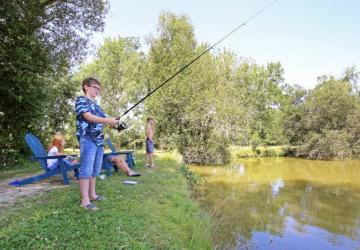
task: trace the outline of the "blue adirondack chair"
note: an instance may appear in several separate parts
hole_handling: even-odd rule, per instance
[[[111,175],[111,170],[113,167],[115,171],[118,172],[118,169],[110,162],[106,160],[106,157],[110,155],[118,155],[118,154],[127,156],[126,157],[126,161],[130,169],[135,167],[135,158],[133,154],[135,152],[132,150],[125,150],[117,151],[115,147],[112,143],[110,139],[109,138],[105,140],[106,143],[111,150],[111,153],[104,153],[103,163],[102,168],[105,169],[107,177]]]
[[[63,159],[67,157],[67,155],[47,156],[47,153],[45,149],[38,138],[34,135],[30,133],[25,135],[25,139],[33,154],[32,159],[37,160],[41,166],[45,173],[35,176],[31,177],[21,180],[15,180],[9,184],[15,186],[20,186],[28,184],[45,179],[60,174],[63,176],[63,181],[65,185],[69,185],[69,181],[67,173],[69,171],[74,171],[77,179],[79,178],[79,173],[78,169],[80,166],[80,164],[75,164],[68,166],[64,164]],[[60,164],[59,163],[59,168],[54,169],[56,170],[51,170],[47,168],[47,159],[58,159]]]

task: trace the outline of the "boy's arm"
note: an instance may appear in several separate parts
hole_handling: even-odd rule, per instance
[[[83,116],[87,121],[96,123],[100,123],[107,124],[113,127],[116,127],[118,123],[118,119],[117,121],[116,118],[110,117],[101,117],[94,115],[89,112],[85,112],[84,114],[83,112]]]
[[[118,122],[115,118],[101,117],[92,114],[91,112],[91,108],[89,103],[84,96],[81,96],[76,99],[75,108],[75,110],[77,118],[81,116],[85,119],[90,122],[108,124],[114,127],[116,127]]]

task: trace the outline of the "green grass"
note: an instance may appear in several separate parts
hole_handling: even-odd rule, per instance
[[[144,161],[136,160],[136,170],[143,173],[143,176],[137,179],[130,179],[139,181],[138,185],[123,185],[122,180],[129,179],[122,175],[116,174],[103,181],[99,180],[97,187],[98,193],[106,196],[106,200],[96,203],[100,209],[99,211],[87,211],[79,206],[80,195],[78,184],[73,182],[69,187],[59,189],[32,197],[0,213],[0,249],[96,249],[212,249],[210,228],[211,224],[209,216],[201,211],[197,204],[192,200],[187,181],[180,171],[180,165],[174,157],[167,153],[161,153],[155,158],[159,169],[146,169],[142,168]],[[136,159],[144,158],[141,156]]]
[[[41,167],[39,166],[37,162],[30,162],[27,160],[20,160],[20,162],[10,168],[0,170],[0,181],[1,179],[12,178],[18,176],[24,176],[24,175],[41,171]]]

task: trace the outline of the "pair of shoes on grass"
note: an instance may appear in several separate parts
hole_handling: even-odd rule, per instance
[[[89,204],[85,206],[80,206],[88,210],[94,210],[92,211],[99,210],[99,208],[95,205],[93,203],[89,203]],[[96,198],[91,200],[92,201],[101,201],[105,200],[105,197],[100,195],[99,194]],[[81,204],[81,201],[80,202]]]
[[[88,210],[93,210],[91,211],[99,210],[99,208],[95,205],[92,203],[87,204],[89,205],[83,206],[82,207]]]
[[[106,199],[105,197],[101,195],[96,195],[98,196],[94,199],[91,199],[91,201],[102,201]]]

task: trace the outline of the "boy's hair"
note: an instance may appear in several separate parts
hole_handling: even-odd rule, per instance
[[[154,118],[150,117],[148,117],[147,120],[147,122],[154,121]]]
[[[87,77],[89,78],[85,78],[82,83],[82,87],[84,94],[85,92],[85,85],[90,86],[94,84],[101,86],[99,85],[101,85],[99,81],[96,79],[92,77]]]

